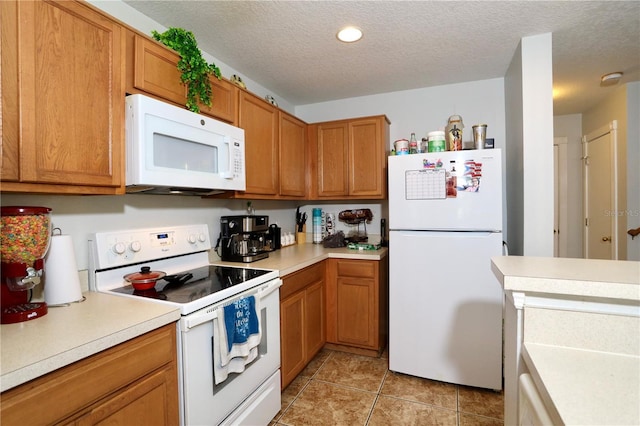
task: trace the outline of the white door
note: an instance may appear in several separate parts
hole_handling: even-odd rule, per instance
[[[554,152],[554,227],[554,257],[567,257],[568,247],[568,211],[567,206],[568,196],[567,155],[568,141],[567,137],[556,137],[554,140],[553,152]]]
[[[617,206],[617,181],[616,134],[617,122],[613,121],[611,125],[583,137],[584,153],[584,257],[588,259],[618,259],[617,238],[618,221]]]

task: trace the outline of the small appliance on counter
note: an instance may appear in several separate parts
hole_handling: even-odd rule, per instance
[[[44,286],[44,258],[49,248],[51,236],[51,228],[50,207],[28,207],[9,206],[1,208],[0,245],[2,259],[1,264],[1,324],[18,323],[38,318],[48,313],[46,302],[31,302],[33,288],[42,283]]]
[[[281,235],[282,231],[280,227],[276,224],[271,224],[268,231],[267,236],[266,245],[271,247],[271,251],[279,250],[282,246],[282,239]]]
[[[356,226],[356,229],[350,232],[345,240],[349,243],[365,243],[368,241],[368,237],[366,227],[366,223],[370,223],[373,218],[373,214],[370,209],[354,209],[350,210],[345,210],[340,212],[338,216],[339,220],[351,225]],[[359,227],[363,223],[363,230]]]
[[[258,215],[242,215],[238,216],[221,216],[220,252],[218,253],[223,261],[240,262],[248,263],[269,257],[267,252],[275,250],[274,244],[275,238],[272,236],[275,231],[270,231],[268,216]]]
[[[81,286],[72,238],[70,235],[63,235],[60,228],[54,228],[52,234],[50,246],[45,259],[47,266],[45,277],[46,279],[46,285],[44,288],[44,295],[46,303],[50,307],[68,306],[72,303],[85,301],[82,293]]]

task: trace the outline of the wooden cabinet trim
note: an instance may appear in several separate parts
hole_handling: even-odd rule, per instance
[[[238,125],[238,87],[234,84],[224,79],[220,80],[214,77],[209,77],[212,90],[212,106],[210,107],[199,103],[201,113],[212,116],[218,119],[234,125]]]
[[[281,320],[281,388],[286,387],[306,365],[305,340],[304,299],[305,295],[303,290],[282,299],[280,304]]]
[[[317,158],[317,194],[318,198],[329,197],[336,197],[348,195],[348,164],[349,160],[348,143],[348,124],[343,122],[322,123],[318,125],[317,148],[318,153]]]
[[[330,347],[373,356],[380,353],[386,343],[388,322],[387,317],[387,257],[378,261],[343,259],[327,259],[326,264],[326,284],[325,288],[326,302],[326,341]]]
[[[177,67],[177,63],[181,57],[175,52],[156,42],[136,34],[134,36],[134,87],[138,89],[161,97],[176,103],[184,105],[186,101],[186,96],[187,88],[181,81],[181,74]]]
[[[179,405],[176,380],[177,374],[176,370],[174,366],[162,368],[123,390],[120,394],[97,405],[75,422],[77,426],[99,424],[103,422],[113,424],[146,424],[170,426],[175,424],[179,416]]]
[[[324,345],[326,341],[325,330],[325,282],[324,278],[325,266],[325,260],[284,277],[280,292],[281,328],[281,386],[283,390],[304,368]]]
[[[304,198],[307,193],[307,179],[308,173],[306,168],[307,148],[307,124],[293,116],[282,111],[279,112],[279,195]]]
[[[3,423],[14,424],[36,423],[41,424],[58,422],[81,410],[85,409],[106,396],[134,382],[140,378],[166,365],[172,365],[175,372],[177,359],[176,324],[170,324],[126,342],[2,393],[0,413]]]
[[[383,191],[383,172],[383,156],[385,153],[382,147],[382,132],[380,119],[366,119],[362,120],[354,120],[349,123],[349,152],[351,156],[349,164],[349,194],[355,196],[379,196]]]
[[[353,277],[344,278],[339,277],[337,283],[337,310],[338,314],[337,323],[337,343],[350,344],[373,349],[377,349],[377,335],[379,326],[377,313],[378,299],[377,283],[372,279],[360,279]]]
[[[281,299],[284,299],[290,295],[295,293],[303,289],[311,283],[324,280],[324,265],[320,262],[288,275],[283,278],[283,283],[280,289],[280,295]]]
[[[376,273],[378,261],[354,260],[338,260],[336,264],[338,277],[351,277],[374,278],[376,277]]]
[[[5,13],[12,5],[2,5],[3,38],[17,39],[20,47],[15,57],[17,65],[17,81],[8,82],[14,68],[9,66],[6,76],[3,68],[2,83],[8,87],[18,87],[17,114],[10,115],[9,120],[18,120],[17,124],[8,122],[3,114],[3,124],[16,133],[20,139],[9,138],[2,143],[17,144],[18,148],[2,147],[14,153],[19,152],[19,176],[14,171],[6,177],[17,181],[1,189],[5,192],[57,192],[50,185],[59,185],[67,193],[84,193],[94,187],[105,187],[99,193],[117,193],[124,190],[124,110],[122,100],[124,92],[124,70],[121,64],[124,45],[123,28],[114,20],[82,1],[47,1],[14,3],[20,21],[15,24],[16,12]],[[2,90],[3,104],[11,92]],[[80,47],[72,44],[77,40]],[[8,49],[9,56],[15,53]],[[32,191],[32,185],[39,185]]]
[[[245,130],[245,161],[247,174],[246,193],[275,196],[278,191],[278,141],[279,129],[278,114],[276,108],[252,94],[243,90],[239,90],[239,126]]]
[[[1,35],[0,54],[0,74],[1,80],[0,85],[2,92],[2,104],[0,108],[0,113],[2,130],[1,169],[1,181],[19,181],[20,153],[19,147],[20,139],[19,86],[18,52],[19,48],[18,31],[18,8],[17,2],[1,1],[0,6],[0,16],[3,22],[0,29]]]
[[[311,199],[386,199],[386,183],[389,134],[389,120],[385,115],[316,123],[309,126],[309,143],[312,153],[311,157],[316,164],[316,168],[311,164],[309,168],[312,177],[310,181],[312,187],[309,192]]]

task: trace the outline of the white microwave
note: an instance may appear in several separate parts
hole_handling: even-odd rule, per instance
[[[125,138],[126,142],[126,192],[131,193],[205,195],[230,190],[244,191],[246,187],[244,130],[209,117],[198,114],[140,94],[126,96]]]

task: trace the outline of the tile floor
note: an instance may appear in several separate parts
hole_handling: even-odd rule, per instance
[[[368,425],[373,426],[404,425],[441,425],[464,426],[474,425],[485,426],[503,425],[503,398],[501,393],[418,378],[389,371],[386,353],[379,358],[374,358],[323,349],[282,393],[282,409],[269,425],[287,425],[291,426],[312,425]]]

